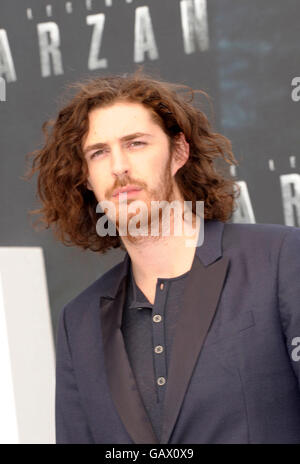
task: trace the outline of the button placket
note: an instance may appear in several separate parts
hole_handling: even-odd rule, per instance
[[[167,295],[167,287],[166,283],[160,282],[158,278],[156,296],[154,304],[152,309],[153,313],[152,319],[153,321],[152,327],[153,335],[153,348],[154,364],[156,379],[156,383],[158,398],[160,402],[163,401],[165,386],[167,379],[166,352],[165,347],[166,339],[165,341],[164,312]]]

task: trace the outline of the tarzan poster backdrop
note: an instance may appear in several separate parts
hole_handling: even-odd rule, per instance
[[[32,229],[27,212],[37,206],[35,198],[35,182],[27,183],[21,180],[25,166],[25,154],[37,148],[42,141],[41,124],[56,114],[65,84],[85,77],[107,73],[131,72],[142,63],[146,71],[158,71],[163,78],[205,90],[212,98],[214,112],[213,126],[232,141],[234,153],[240,165],[231,171],[241,186],[239,207],[233,218],[234,222],[278,223],[300,227],[300,210],[299,137],[300,89],[299,4],[297,0],[165,0],[21,0],[2,0],[0,7],[0,109],[1,173],[1,246],[41,246],[44,250],[53,326],[55,331],[58,313],[62,306],[120,259],[122,252],[115,250],[103,257],[62,245],[55,240],[50,231],[37,232]]]

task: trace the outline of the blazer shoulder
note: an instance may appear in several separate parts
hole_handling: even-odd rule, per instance
[[[94,302],[100,298],[101,294],[104,294],[114,279],[118,275],[122,268],[123,262],[121,261],[105,272],[94,281],[87,287],[68,302],[64,306],[61,310],[61,312],[70,313],[76,312],[77,314],[83,311],[85,312],[90,304]]]
[[[240,245],[244,245],[248,247],[257,246],[261,245],[268,249],[275,247],[278,249],[288,235],[293,234],[300,236],[300,228],[296,227],[279,224],[263,223],[225,223],[224,232],[224,239],[228,243],[232,241]]]

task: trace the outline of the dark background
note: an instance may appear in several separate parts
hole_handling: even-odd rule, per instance
[[[299,20],[300,5],[298,0],[207,0],[207,11],[209,45],[207,50],[201,50],[196,39],[194,52],[187,54],[184,48],[180,9],[180,0],[110,0],[93,0],[90,7],[84,0],[63,1],[52,0],[2,0],[0,7],[0,28],[6,31],[17,79],[6,84],[6,101],[0,102],[1,180],[0,246],[41,246],[44,252],[53,327],[56,332],[58,314],[62,307],[108,269],[121,260],[124,252],[115,249],[102,256],[92,252],[64,246],[55,240],[50,230],[40,232],[34,231],[28,211],[39,206],[35,197],[35,176],[30,183],[22,180],[25,170],[25,155],[39,147],[43,141],[41,127],[44,121],[55,116],[66,84],[86,77],[112,73],[122,73],[134,71],[139,64],[143,64],[144,70],[171,81],[186,84],[205,91],[211,96],[214,111],[208,115],[216,131],[223,133],[232,141],[233,150],[240,165],[236,169],[237,180],[246,182],[256,222],[286,224],[280,180],[281,175],[295,173],[299,175],[299,104],[291,99],[291,80],[300,74]],[[54,22],[59,26],[63,73],[42,78],[37,23]],[[146,53],[143,63],[134,62],[135,9],[148,5],[159,56],[154,60]],[[105,13],[105,22],[99,56],[107,59],[108,65],[106,69],[88,70],[88,59],[93,27],[86,24],[86,15]],[[299,193],[298,206],[294,209],[293,225],[300,228],[300,204]],[[51,5],[53,15],[47,16],[46,5]],[[72,13],[66,12],[66,3],[72,4]],[[269,160],[273,160],[273,170]]]

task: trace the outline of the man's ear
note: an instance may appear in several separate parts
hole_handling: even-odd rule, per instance
[[[173,164],[173,168],[175,171],[173,175],[186,163],[189,157],[189,144],[186,140],[185,136],[183,132],[180,132],[176,137],[176,144],[174,149]]]

